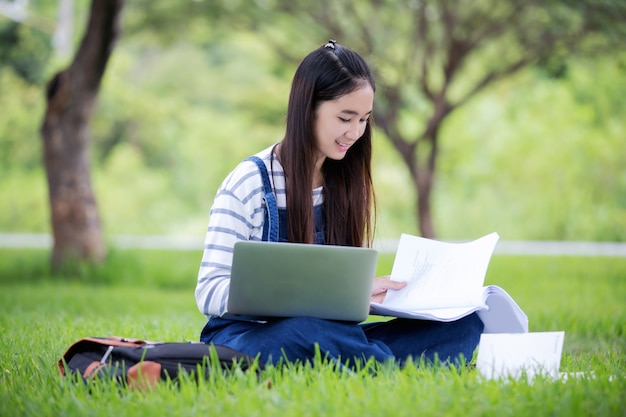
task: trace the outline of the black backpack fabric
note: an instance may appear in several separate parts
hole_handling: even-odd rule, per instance
[[[236,368],[245,371],[252,369],[259,373],[263,366],[250,356],[225,346],[195,342],[156,342],[112,336],[107,337],[89,337],[81,339],[72,344],[58,362],[59,370],[62,376],[79,375],[86,382],[92,379],[107,379],[116,381],[133,388],[146,389],[163,380],[177,380],[182,371],[196,377],[204,377],[215,371],[229,371]]]

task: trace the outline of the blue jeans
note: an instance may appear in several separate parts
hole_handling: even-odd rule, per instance
[[[310,361],[315,357],[317,344],[323,357],[335,361],[354,363],[366,361],[371,358],[379,362],[386,362],[392,360],[401,365],[410,357],[416,360],[423,358],[427,361],[434,361],[436,356],[440,361],[457,361],[462,354],[465,360],[470,360],[477,345],[484,326],[478,315],[474,313],[457,321],[445,323],[440,322],[402,319],[395,319],[385,322],[364,323],[360,324],[307,317],[301,317],[278,319],[263,323],[226,319],[215,316],[211,317],[202,331],[200,338],[201,342],[225,345],[253,356],[259,355],[260,360],[267,364],[275,364],[282,360],[289,362]]]

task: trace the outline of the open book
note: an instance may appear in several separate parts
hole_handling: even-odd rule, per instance
[[[464,243],[455,243],[443,242],[405,234],[401,235],[390,278],[395,281],[407,281],[407,286],[401,290],[390,290],[382,303],[371,303],[371,314],[448,322],[459,319],[476,311],[485,324],[484,333],[522,333],[528,331],[528,318],[509,294],[503,289],[494,285],[484,286],[487,268],[499,237],[496,232],[473,241]]]

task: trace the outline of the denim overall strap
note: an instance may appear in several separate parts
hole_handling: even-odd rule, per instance
[[[255,163],[260,171],[263,182],[264,190],[264,195],[263,199],[265,215],[265,219],[263,227],[263,241],[277,242],[279,239],[279,221],[277,203],[265,164],[259,157],[252,156],[246,159]]]

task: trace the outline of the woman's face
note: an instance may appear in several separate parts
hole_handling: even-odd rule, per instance
[[[337,160],[342,160],[348,150],[363,134],[373,107],[374,91],[367,82],[364,86],[335,100],[322,102],[316,110],[315,133],[316,144],[319,158],[318,162],[322,162],[326,158]]]

